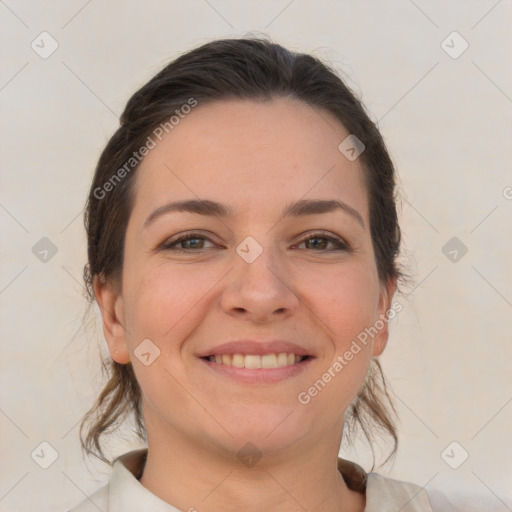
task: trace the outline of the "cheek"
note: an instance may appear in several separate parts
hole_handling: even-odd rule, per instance
[[[364,335],[366,329],[374,324],[375,312],[378,301],[378,287],[371,268],[354,268],[344,268],[342,272],[327,272],[323,279],[319,274],[315,280],[317,284],[308,295],[311,305],[315,305],[314,312],[322,321],[325,326],[324,333],[331,341],[329,351],[326,355],[326,360],[321,369],[322,374],[318,374],[317,378],[326,384],[324,389],[313,407],[318,407],[318,416],[322,416],[321,409],[328,404],[337,404],[337,408],[331,413],[337,418],[339,411],[344,411],[353,400],[360,389],[367,374],[372,355],[372,340]],[[323,383],[319,386],[323,390]]]
[[[309,284],[304,286],[303,299],[308,301],[308,305],[316,314],[327,329],[327,334],[334,342],[336,352],[342,351],[367,327],[373,323],[378,302],[378,282],[371,266],[366,267],[353,265],[347,266],[338,271],[330,269],[317,273],[309,279]]]
[[[125,313],[128,341],[132,354],[142,340],[149,339],[159,348],[160,354],[150,366],[144,366],[132,355],[133,367],[145,400],[153,408],[158,409],[162,403],[181,403],[178,413],[193,408],[193,403],[187,400],[179,383],[186,382],[188,378],[181,351],[184,340],[188,339],[205,316],[208,305],[208,293],[223,274],[207,269],[202,270],[197,267],[164,263],[153,267],[138,265],[126,265],[125,289],[124,294],[127,298]]]
[[[134,265],[126,267],[125,295],[128,299],[126,310],[127,328],[133,341],[146,338],[154,340],[160,348],[164,348],[163,344],[165,339],[165,351],[174,351],[179,349],[179,344],[169,344],[168,340],[177,339],[183,339],[199,320],[208,301],[208,294],[219,280],[222,274],[204,266],[180,265],[173,263],[163,263],[153,267]]]

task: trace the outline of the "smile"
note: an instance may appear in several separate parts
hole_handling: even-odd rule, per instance
[[[205,357],[208,361],[223,365],[237,368],[258,369],[269,369],[290,366],[300,362],[309,356],[302,356],[292,353],[279,352],[261,355],[253,354],[249,354],[245,355],[237,353],[234,354],[212,355]]]
[[[208,371],[216,378],[226,378],[241,385],[266,385],[276,383],[297,376],[306,370],[315,359],[311,356],[303,356],[292,353],[279,352],[260,355],[235,353],[200,357],[199,361],[206,365]]]

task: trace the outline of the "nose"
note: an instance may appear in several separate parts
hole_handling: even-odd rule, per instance
[[[271,249],[265,249],[258,258],[249,264],[236,254],[233,269],[228,275],[229,281],[223,291],[221,302],[221,307],[227,314],[249,320],[255,323],[267,323],[288,318],[296,312],[300,301],[293,290],[293,285],[290,281],[290,274],[282,264],[278,265],[277,258],[273,256]]]

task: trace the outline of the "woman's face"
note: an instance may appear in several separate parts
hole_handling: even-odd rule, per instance
[[[109,321],[104,313],[105,332],[112,357],[120,363],[132,362],[143,396],[144,415],[149,436],[174,436],[223,453],[236,452],[249,442],[267,454],[284,447],[302,447],[315,443],[328,432],[339,441],[345,411],[363,383],[372,356],[384,350],[388,332],[381,319],[389,307],[395,285],[379,283],[369,227],[368,199],[360,160],[349,161],[337,147],[349,134],[331,114],[285,98],[264,102],[233,100],[197,106],[148,153],[137,171],[133,209],[127,226],[121,290],[109,285],[96,289],[104,310],[115,310],[116,318]],[[362,332],[378,324],[378,333],[362,342]],[[172,207],[173,202],[193,202],[183,209]],[[296,357],[282,354],[308,355],[302,362]],[[208,360],[208,355],[218,355],[217,362]]]

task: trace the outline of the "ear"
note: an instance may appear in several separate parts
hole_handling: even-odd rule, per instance
[[[127,343],[124,316],[123,299],[118,286],[102,276],[95,276],[94,281],[94,290],[97,302],[100,308],[104,334],[110,354],[113,360],[121,364],[126,364],[130,362],[130,357]]]
[[[397,284],[396,278],[390,278],[384,283],[381,282],[380,289],[379,301],[375,323],[379,328],[383,323],[383,327],[378,329],[378,333],[374,336],[373,355],[375,357],[380,356],[386,347],[389,335],[387,313],[390,309]]]

